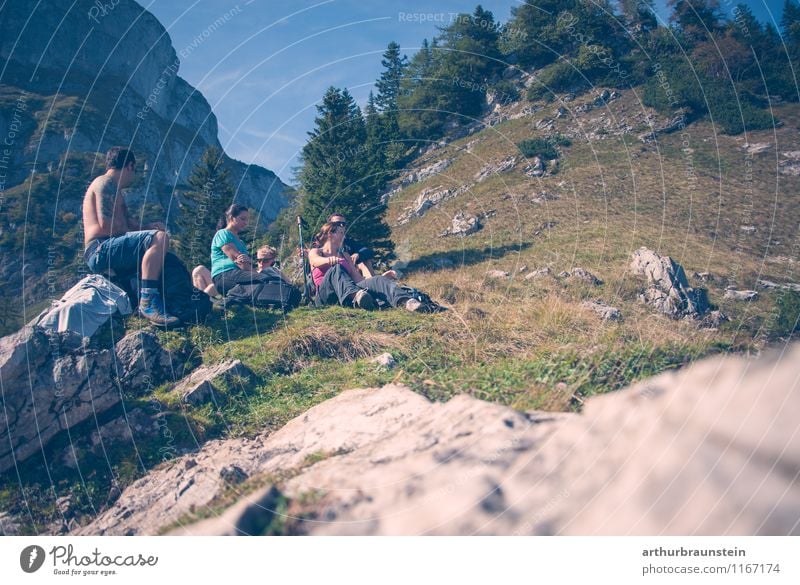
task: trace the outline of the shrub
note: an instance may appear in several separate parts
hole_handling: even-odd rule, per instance
[[[559,152],[555,146],[565,146],[567,147],[571,145],[571,140],[561,135],[556,135],[545,138],[534,138],[521,141],[517,145],[521,153],[528,158],[539,157],[546,160],[553,160],[559,158]]]

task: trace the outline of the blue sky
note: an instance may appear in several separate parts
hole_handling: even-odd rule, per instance
[[[447,23],[451,13],[471,12],[478,2],[474,0],[416,0],[390,1],[348,0],[138,0],[166,26],[179,57],[183,53],[179,74],[202,92],[210,103],[218,119],[220,141],[230,155],[245,162],[258,164],[274,171],[286,182],[291,182],[298,155],[313,125],[316,104],[328,86],[347,87],[362,106],[381,69],[381,55],[390,41],[395,40],[409,56],[417,50],[422,40],[436,35],[436,27]],[[745,0],[761,20],[779,22],[784,0]],[[479,2],[502,22],[508,21],[512,6],[519,4],[519,0],[487,0]],[[722,6],[732,8],[738,1],[719,0]],[[663,13],[665,0],[656,0],[659,11]]]

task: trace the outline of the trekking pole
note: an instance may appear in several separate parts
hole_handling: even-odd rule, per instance
[[[309,304],[311,300],[310,289],[308,282],[307,260],[304,246],[303,231],[303,222],[302,218],[299,214],[297,217],[297,223],[299,234],[299,241],[304,285],[302,299],[303,304]]]

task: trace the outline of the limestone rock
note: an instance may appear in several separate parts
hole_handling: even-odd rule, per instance
[[[423,216],[428,210],[444,201],[457,196],[464,191],[460,190],[454,191],[440,186],[431,188],[423,189],[412,204],[397,220],[398,225],[402,225],[409,222],[412,219]]]
[[[515,167],[518,161],[517,156],[510,156],[497,163],[491,163],[485,166],[475,175],[474,179],[476,183],[480,183],[493,175],[509,171]]]
[[[772,148],[773,144],[768,142],[764,142],[760,143],[746,144],[743,147],[747,154],[753,155],[758,154],[764,153]]]
[[[500,270],[490,270],[486,272],[487,278],[492,279],[506,279],[510,276],[509,272],[504,271]]]
[[[649,304],[665,315],[675,319],[687,317],[694,319],[700,319],[710,308],[705,289],[693,289],[689,287],[683,268],[669,257],[662,257],[653,251],[643,247],[633,253],[631,268],[633,274],[646,276],[648,287],[640,296],[640,300]]]
[[[442,232],[441,236],[443,237],[452,235],[465,237],[472,234],[480,230],[482,226],[477,216],[476,216],[460,211],[453,217],[451,226]]]
[[[370,364],[373,363],[378,365],[387,369],[391,369],[395,367],[397,362],[391,353],[385,352],[368,360]]]
[[[758,299],[759,295],[757,291],[751,290],[743,290],[727,289],[724,294],[725,299],[740,301],[753,301]]]
[[[563,271],[559,273],[559,277],[584,282],[593,286],[597,286],[603,283],[603,281],[591,273],[580,267],[576,267],[570,271]]]
[[[534,270],[525,275],[525,280],[532,280],[550,276],[552,276],[552,270],[548,267],[538,269]]]
[[[271,485],[246,497],[218,517],[178,528],[173,534],[260,534],[268,524],[279,497],[300,503],[314,493],[314,502],[286,523],[292,533],[331,535],[505,534],[642,535],[798,535],[800,498],[794,475],[800,466],[800,443],[794,418],[800,403],[796,363],[800,360],[800,343],[782,351],[774,351],[757,360],[722,355],[638,383],[625,390],[587,399],[581,415],[538,412],[522,413],[461,394],[444,404],[431,403],[401,386],[348,391],[306,413],[263,442],[257,466],[263,473],[295,465],[298,472],[280,486]],[[94,524],[75,532],[85,534],[156,531],[159,523],[147,524],[147,519],[170,520],[177,505],[186,506],[194,486],[174,497],[189,478],[176,479],[181,466],[155,471],[147,486],[157,494],[145,501],[145,484],[129,490]],[[192,477],[219,477],[211,472],[231,450],[219,443],[201,451],[205,474]],[[327,454],[299,467],[309,453]]]
[[[0,411],[0,434],[8,439],[0,444],[0,473],[42,450],[56,435],[88,419],[96,417],[118,404],[122,397],[120,390],[136,391],[135,381],[144,376],[154,386],[165,380],[169,373],[157,366],[162,350],[155,339],[155,346],[149,345],[152,334],[133,333],[120,340],[114,350],[76,346],[74,336],[46,332],[36,327],[26,327],[16,333],[0,339],[0,377],[4,382],[3,407]]]
[[[796,292],[800,292],[800,283],[777,283],[764,279],[759,279],[757,282],[759,286],[769,289],[776,289],[791,290]]]
[[[585,301],[581,305],[595,312],[604,321],[621,321],[623,318],[621,312],[616,308],[611,306],[600,300],[596,300],[592,301]]]
[[[178,364],[173,362],[172,355],[163,349],[154,333],[147,331],[142,330],[131,332],[117,343],[115,349],[120,375],[119,379],[121,384],[135,395],[142,395],[151,391],[162,382],[172,377],[173,368],[178,369]],[[180,377],[184,372],[176,372],[176,377]]]
[[[194,371],[190,376],[178,383],[172,392],[179,395],[184,403],[196,405],[209,401],[216,402],[216,396],[221,390],[219,384],[223,383],[229,387],[242,384],[252,376],[252,372],[238,359],[221,362],[214,365],[201,367]]]

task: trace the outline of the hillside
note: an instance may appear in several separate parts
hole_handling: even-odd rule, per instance
[[[615,92],[602,101],[589,94],[561,103],[566,112],[559,117],[558,103],[515,104],[486,115],[487,128],[432,146],[401,175],[389,199],[389,215],[403,278],[448,305],[448,313],[430,316],[394,311],[374,313],[338,308],[301,308],[286,315],[240,307],[214,314],[205,325],[157,335],[170,354],[172,372],[157,388],[124,390],[122,404],[54,439],[46,451],[50,478],[42,478],[38,455],[23,463],[2,488],[2,505],[26,533],[74,530],[114,503],[124,488],[156,466],[170,469],[177,457],[203,448],[210,440],[270,435],[296,416],[347,389],[398,383],[438,403],[463,394],[523,411],[580,411],[585,400],[717,352],[755,352],[790,338],[797,325],[798,293],[776,286],[796,282],[797,251],[793,151],[798,151],[798,105],[775,107],[783,124],[773,132],[749,133],[750,156],[742,138],[714,135],[712,125],[702,122],[687,127],[692,151],[682,151],[682,135],[672,132],[646,144],[638,137],[664,120],[637,104],[634,92]],[[689,319],[671,319],[638,300],[647,280],[630,272],[632,253],[643,245],[682,263],[692,287],[707,288],[709,301],[730,319],[719,324]],[[180,370],[240,359],[247,371],[218,384],[215,403],[185,404],[173,388]],[[516,142],[556,132],[571,139],[541,177],[531,177]],[[465,236],[440,236],[459,211],[479,217],[480,230]],[[99,349],[146,324],[136,318],[98,334],[94,344]],[[397,222],[420,198],[447,189],[452,193],[417,217]],[[597,299],[618,309],[622,318],[605,320],[584,302]],[[725,297],[727,288],[758,291],[755,300],[743,301]],[[397,367],[387,368],[371,363],[372,356],[391,352]],[[685,177],[687,154],[692,154],[693,176]],[[125,428],[137,421],[130,435],[107,429]],[[582,275],[577,266],[596,277],[600,283]],[[164,452],[165,432],[169,437],[169,452]]]

